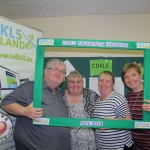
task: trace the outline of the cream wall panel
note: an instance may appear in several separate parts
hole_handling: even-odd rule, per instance
[[[33,18],[19,19],[15,19],[15,21],[28,25],[41,30],[43,31],[43,37],[46,38],[66,38],[85,39],[89,39],[110,40],[116,40],[133,41],[150,42],[150,15],[148,14],[140,15],[108,15],[76,16],[52,17],[42,18]],[[139,51],[135,54],[142,55],[143,53],[139,52]],[[127,51],[127,54],[130,54],[130,51]],[[101,52],[105,54],[106,51]],[[72,52],[73,56],[75,55]],[[118,52],[121,53],[122,55],[122,52]]]

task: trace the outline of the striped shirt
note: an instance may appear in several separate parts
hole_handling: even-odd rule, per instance
[[[142,111],[143,95],[143,91],[141,91],[136,93],[130,92],[126,95],[126,99],[127,98],[130,109],[131,115],[133,120],[142,120]],[[131,134],[134,142],[134,146],[133,149],[136,150],[150,150],[150,130],[144,130],[146,129],[141,130],[137,129],[139,130],[131,130]]]
[[[126,108],[127,100],[122,96],[118,93],[114,91],[106,100],[102,101],[99,100],[101,99],[97,99],[95,103],[94,118],[98,118],[102,119],[107,118],[125,118],[126,115],[130,113],[128,109]],[[128,147],[132,146],[133,142],[132,142],[130,130],[124,130],[116,129],[118,130],[110,129],[103,130],[96,129],[96,140],[97,146],[99,150],[119,150],[123,149],[124,145],[125,145]]]

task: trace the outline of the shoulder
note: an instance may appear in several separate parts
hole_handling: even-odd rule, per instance
[[[112,98],[116,101],[120,103],[122,103],[126,101],[126,98],[122,95],[119,93],[115,91],[114,91],[111,97]]]
[[[84,88],[83,91],[83,96],[87,101],[91,101],[93,103],[98,99],[99,99],[100,96],[94,91],[90,89]]]
[[[126,95],[127,96],[125,97],[130,96],[134,93],[132,92],[131,91],[127,93]]]
[[[29,81],[26,82],[20,85],[13,91],[9,94],[5,96],[3,100],[3,104],[6,104],[4,105],[14,103],[18,103],[24,106],[27,106],[27,104],[31,103],[32,99],[33,101],[33,84],[34,86],[33,82]]]
[[[27,86],[34,86],[34,81],[28,81],[22,84],[21,85],[26,87]]]
[[[26,93],[31,93],[32,92],[33,93],[34,86],[34,82],[32,81],[28,81],[18,86],[14,91],[14,93],[19,93],[17,92],[21,93],[25,92]]]
[[[112,96],[122,98],[124,98],[124,96],[119,93],[115,91],[112,93]]]
[[[62,92],[62,97],[66,96],[65,95],[65,91]]]
[[[27,88],[32,89],[34,88],[34,82],[32,81],[28,81],[24,83],[19,86],[18,88],[29,89]]]
[[[83,93],[85,93],[96,94],[99,95],[94,91],[92,90],[87,88],[83,88]]]

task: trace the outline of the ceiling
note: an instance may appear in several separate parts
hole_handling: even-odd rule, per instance
[[[150,14],[150,0],[0,0],[0,16],[2,16],[10,19],[37,18],[48,17],[67,16],[71,16],[92,15],[112,15],[133,14]]]

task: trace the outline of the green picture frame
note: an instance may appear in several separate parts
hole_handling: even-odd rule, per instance
[[[83,48],[90,48],[105,49],[132,50],[140,50],[144,51],[144,92],[143,99],[145,99],[150,100],[150,80],[149,76],[150,72],[150,60],[149,62],[150,54],[150,43],[146,42],[117,41],[103,40],[97,40],[75,39],[68,39],[46,38],[39,38],[37,42],[36,57],[35,68],[34,89],[34,93],[33,106],[36,108],[41,108],[42,104],[42,93],[43,77],[44,63],[44,59],[45,47],[62,47]],[[38,121],[33,121],[34,126],[35,125],[45,125],[56,126],[75,127],[79,127],[88,128],[86,127],[95,128],[108,128],[129,129],[150,129],[150,112],[143,111],[143,116],[142,120],[110,120],[96,119],[74,118],[56,118],[49,116],[42,116],[44,117],[38,119]]]

